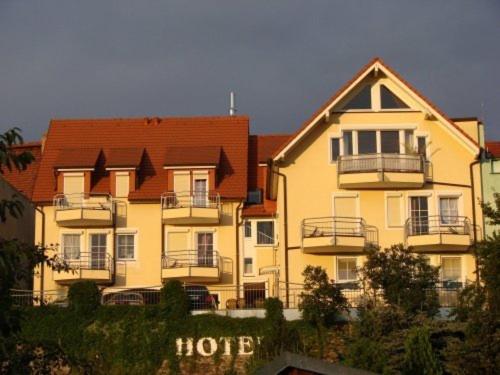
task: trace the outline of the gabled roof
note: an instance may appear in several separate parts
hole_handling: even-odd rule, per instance
[[[302,125],[289,140],[289,141],[273,154],[275,160],[283,157],[290,148],[299,140],[308,133],[313,126],[322,118],[328,115],[333,107],[361,81],[366,77],[374,70],[380,69],[390,78],[404,86],[412,96],[450,130],[454,134],[474,153],[479,152],[479,145],[434,104],[391,68],[383,62],[381,58],[375,57],[361,69],[329,99],[306,121]]]
[[[101,148],[88,148],[83,147],[79,148],[65,148],[58,151],[56,160],[54,163],[54,168],[58,169],[73,168],[94,168],[97,162],[99,156],[101,152]]]
[[[114,148],[109,150],[105,152],[106,158],[105,164],[106,168],[136,168],[140,165],[144,152],[144,148],[138,147],[140,148]]]
[[[495,158],[500,158],[500,141],[486,141],[485,143],[485,147],[488,152],[492,154]]]
[[[257,159],[259,163],[266,163],[268,159],[272,158],[273,154],[292,137],[292,134],[271,134],[267,135],[260,135],[256,136],[257,150]]]
[[[164,166],[216,166],[219,164],[221,153],[221,146],[200,146],[198,147],[170,147],[166,149],[165,156]]]
[[[47,135],[43,157],[41,162],[33,196],[33,200],[40,203],[50,203],[56,191],[56,182],[54,170],[59,151],[63,149],[103,149],[102,157],[98,159],[92,179],[91,192],[110,192],[109,172],[105,170],[107,150],[119,148],[126,149],[144,149],[141,167],[138,172],[138,189],[129,195],[129,199],[159,201],[161,194],[167,190],[167,172],[163,167],[165,160],[165,150],[170,147],[197,147],[216,146],[222,149],[218,174],[218,184],[215,188],[223,198],[233,198],[237,199],[246,197],[247,183],[248,135],[249,122],[248,117],[242,116],[160,118],[153,121],[142,118],[120,119],[96,119],[52,120]]]
[[[34,156],[34,160],[29,164],[25,170],[19,171],[14,168],[10,171],[6,168],[3,168],[3,172],[0,176],[4,178],[6,181],[29,199],[31,199],[35,182],[41,159],[41,142],[31,142],[20,145],[13,146],[14,153],[19,154],[23,152],[29,152]]]

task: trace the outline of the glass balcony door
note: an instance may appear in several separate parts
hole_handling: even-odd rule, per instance
[[[106,243],[107,235],[103,233],[96,234],[90,234],[90,268],[100,270],[105,269],[106,265],[105,263],[106,255]]]
[[[428,201],[428,197],[410,197],[410,209],[411,227],[411,231],[413,235],[429,234],[429,222]]]
[[[194,182],[194,200],[193,205],[196,207],[206,207],[208,202],[207,180],[205,179],[195,179]]]
[[[197,260],[198,266],[214,266],[214,258],[213,237],[213,233],[209,232],[197,232]]]

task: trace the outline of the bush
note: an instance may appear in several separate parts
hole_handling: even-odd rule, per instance
[[[84,315],[88,315],[92,313],[97,309],[100,304],[100,292],[95,282],[89,281],[80,281],[71,285],[68,292],[68,296],[69,306],[76,311]]]
[[[430,340],[430,335],[428,329],[425,327],[413,327],[410,331],[406,340],[405,341],[405,355],[403,365],[403,373],[410,375],[420,375],[418,374],[435,375],[442,374],[442,370],[438,359],[434,353]]]
[[[387,358],[386,354],[380,347],[380,343],[368,338],[360,337],[349,345],[349,349],[345,363],[350,367],[368,370],[378,373],[383,373],[386,366]]]
[[[411,315],[424,311],[428,316],[436,315],[439,305],[436,284],[438,280],[438,267],[431,266],[425,257],[413,253],[411,248],[407,248],[400,244],[381,251],[377,248],[366,248],[367,260],[361,270],[362,279],[375,293],[379,290],[383,290],[383,297],[388,304],[402,308],[405,312]]]
[[[178,280],[170,280],[165,283],[161,290],[160,301],[161,308],[163,315],[167,322],[177,322],[186,318],[190,312],[190,305],[188,297],[183,287],[182,283]]]

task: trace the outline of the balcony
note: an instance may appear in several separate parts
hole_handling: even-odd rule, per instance
[[[302,248],[304,253],[317,254],[352,253],[361,253],[366,246],[371,245],[376,245],[378,242],[378,232],[376,227],[367,225],[362,218],[342,217],[323,217],[321,218],[307,218],[302,221]]]
[[[83,280],[87,280],[102,284],[107,284],[112,282],[113,264],[113,259],[108,253],[79,253],[78,256],[73,257],[69,257],[62,254],[59,257],[70,266],[70,270],[61,272],[53,271],[53,280],[61,284],[68,284]]]
[[[398,154],[367,154],[365,155],[358,155],[340,156],[337,163],[338,171],[338,186],[345,189],[354,188],[411,188],[422,187],[426,181],[431,178],[431,164],[420,155]]]
[[[413,247],[415,251],[429,252],[442,251],[467,251],[472,244],[472,238],[471,236],[473,228],[468,218],[459,216],[443,216],[437,215],[435,216],[410,218],[406,221],[405,228],[406,245]]]
[[[113,224],[113,218],[114,208],[113,201],[110,195],[92,195],[85,192],[80,194],[59,194],[54,197],[53,202],[55,209],[55,220],[59,226],[70,227],[78,227],[109,226]]]
[[[219,282],[221,273],[221,264],[220,257],[217,251],[213,250],[207,250],[203,251],[197,250],[184,250],[182,251],[174,251],[162,256],[162,279],[177,279],[188,282]]]
[[[220,220],[220,207],[221,209],[220,197],[218,193],[198,192],[186,191],[188,192],[169,192],[165,193],[161,196],[162,220],[163,224],[218,224]]]

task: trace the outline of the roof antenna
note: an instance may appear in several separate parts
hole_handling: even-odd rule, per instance
[[[231,91],[230,94],[230,103],[229,114],[230,116],[234,116],[236,114],[235,101],[235,95],[233,91]]]

